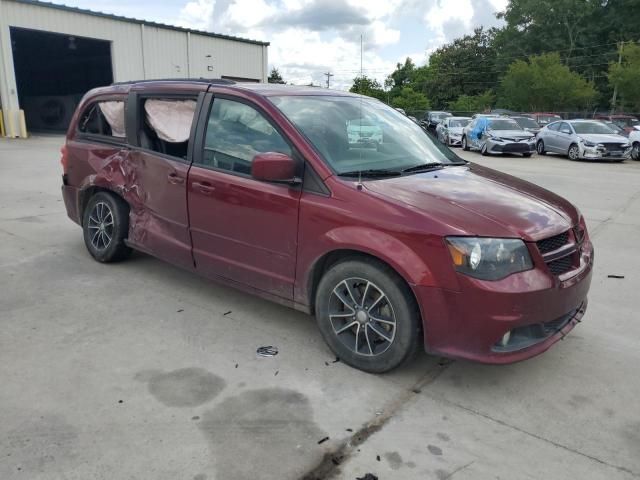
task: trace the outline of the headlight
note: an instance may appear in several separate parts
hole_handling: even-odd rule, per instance
[[[533,265],[527,248],[523,241],[518,239],[507,239],[472,237],[446,237],[446,242],[454,264],[455,269],[459,272],[475,278],[486,280],[499,280],[511,274],[532,269]]]
[[[597,145],[597,144],[583,139],[581,138],[580,140],[583,144],[584,146],[589,147],[596,147]]]
[[[621,148],[626,149],[630,147],[631,147],[631,145],[627,143],[628,144],[625,144],[621,145]]]

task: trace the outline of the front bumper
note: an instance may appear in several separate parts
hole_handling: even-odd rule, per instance
[[[622,150],[609,151],[605,148],[601,147],[587,147],[583,145],[580,145],[580,158],[584,160],[618,161],[630,159],[631,155],[632,147]]]
[[[487,140],[487,151],[490,153],[534,153],[536,150],[535,142],[499,142],[491,140]]]
[[[415,287],[423,318],[425,338],[425,348],[428,352],[454,358],[462,358],[489,364],[506,364],[528,359],[545,351],[562,338],[580,322],[586,310],[588,293],[592,275],[593,249],[591,244],[586,242],[581,255],[580,266],[573,272],[558,277],[551,275],[549,271],[539,266],[531,270],[515,274],[496,282],[482,281],[458,274],[459,290],[454,291],[435,287]],[[505,345],[501,342],[507,332],[511,332],[511,338]]]

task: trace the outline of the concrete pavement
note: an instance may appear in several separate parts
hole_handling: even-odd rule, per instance
[[[0,141],[0,479],[282,479],[318,476],[353,479],[370,472],[382,479],[640,478],[640,379],[636,370],[640,360],[640,327],[635,305],[640,258],[636,250],[640,232],[640,162],[609,165],[570,162],[559,157],[501,158],[465,153],[465,157],[540,184],[573,200],[586,216],[596,247],[596,267],[587,316],[565,340],[537,359],[505,367],[489,367],[463,362],[446,363],[422,354],[410,365],[388,375],[372,376],[337,363],[321,339],[312,318],[203,279],[141,254],[115,266],[96,264],[85,251],[80,228],[67,219],[60,198],[59,137],[40,137],[25,141]],[[270,359],[255,356],[257,346],[276,345],[280,354]],[[625,279],[609,279],[607,274],[622,274]]]

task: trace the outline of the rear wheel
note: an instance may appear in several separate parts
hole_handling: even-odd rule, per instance
[[[577,144],[573,144],[569,147],[568,154],[568,158],[571,160],[578,160],[579,158],[579,148]]]
[[[122,199],[108,192],[97,192],[89,201],[83,215],[83,231],[85,244],[89,252],[97,261],[105,263],[122,260],[130,254],[132,250],[123,242],[128,235],[129,217],[129,207]]]
[[[469,147],[467,143],[467,139],[465,135],[464,137],[463,135],[461,145],[462,145],[462,149],[465,151],[469,151]]]
[[[421,341],[420,317],[416,303],[406,283],[390,268],[374,259],[364,258],[351,258],[343,261],[331,267],[324,275],[319,284],[316,296],[316,319],[320,330],[326,342],[339,359],[353,367],[372,373],[381,373],[393,369],[412,357]]]
[[[540,155],[546,155],[546,152],[544,142],[543,140],[538,140],[536,147],[537,153]]]

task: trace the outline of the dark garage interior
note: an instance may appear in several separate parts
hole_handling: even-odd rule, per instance
[[[14,65],[20,105],[25,112],[28,131],[49,131],[56,132],[65,131],[77,104],[84,94],[92,88],[111,84],[113,80],[111,53],[111,45],[109,41],[29,29],[10,27]]]

